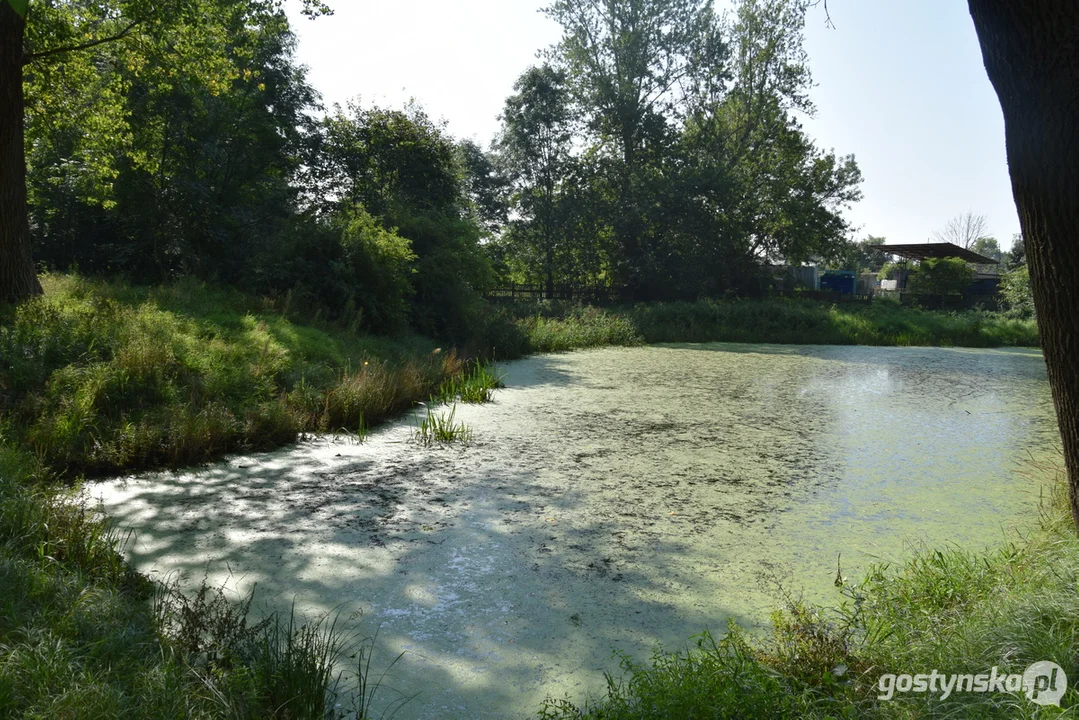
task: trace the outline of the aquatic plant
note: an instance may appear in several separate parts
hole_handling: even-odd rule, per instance
[[[456,403],[448,413],[442,412],[437,414],[428,406],[426,416],[422,418],[420,424],[413,429],[413,437],[426,447],[436,444],[447,444],[458,443],[467,444],[471,442],[473,436],[471,428],[462,422],[455,422]]]
[[[449,377],[440,384],[438,393],[432,399],[442,404],[449,404],[458,400],[465,403],[474,404],[490,403],[495,389],[505,388],[502,378],[491,364],[474,363],[471,368],[462,374]]]

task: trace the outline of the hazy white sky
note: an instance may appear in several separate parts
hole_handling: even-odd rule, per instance
[[[822,9],[810,10],[806,46],[817,86],[812,95],[819,112],[805,126],[821,147],[855,155],[865,177],[864,198],[847,213],[861,238],[868,234],[885,236],[889,242],[923,242],[953,216],[969,211],[986,215],[991,233],[1007,248],[1019,226],[1008,179],[1001,110],[983,67],[974,29],[964,0],[828,0],[835,29],[826,29]],[[560,28],[538,12],[547,0],[328,0],[336,15],[309,22],[291,7],[300,41],[297,59],[310,68],[309,80],[322,94],[327,105],[353,98],[397,108],[413,97],[435,118],[444,118],[455,137],[470,137],[487,147],[498,126],[497,118],[517,76],[560,36]]]

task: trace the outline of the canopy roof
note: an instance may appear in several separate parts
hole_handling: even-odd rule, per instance
[[[959,258],[974,264],[999,264],[999,261],[968,250],[952,243],[925,243],[921,244],[896,244],[876,245],[870,246],[886,253],[914,260],[922,260],[932,258],[947,258],[952,257]]]

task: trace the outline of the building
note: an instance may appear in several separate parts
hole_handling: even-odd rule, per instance
[[[913,261],[932,259],[957,258],[965,261],[974,266],[971,284],[963,293],[964,304],[995,304],[1000,278],[998,270],[999,261],[979,254],[951,243],[924,243],[922,244],[894,244],[876,245],[871,247],[894,256]],[[881,290],[887,292],[897,292],[902,300],[914,294],[907,292],[908,273],[902,272],[894,281],[882,281]]]

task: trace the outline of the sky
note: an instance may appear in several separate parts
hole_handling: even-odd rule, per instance
[[[961,0],[827,0],[833,28],[826,27],[823,7],[809,10],[805,45],[816,85],[811,94],[818,111],[803,124],[820,147],[855,156],[864,176],[863,199],[846,212],[858,238],[883,235],[891,244],[925,242],[951,218],[969,211],[986,216],[990,234],[1006,249],[1020,228],[1008,178],[1001,108],[985,72],[967,4]],[[289,0],[289,9],[299,40],[297,60],[309,69],[308,78],[328,106],[357,98],[364,104],[400,107],[413,98],[433,117],[444,119],[453,136],[473,139],[486,148],[498,128],[498,115],[519,74],[537,60],[537,52],[558,41],[561,29],[539,12],[547,0],[328,0],[335,16],[309,20],[299,15],[298,0]],[[719,10],[728,7],[729,0],[718,0]]]

